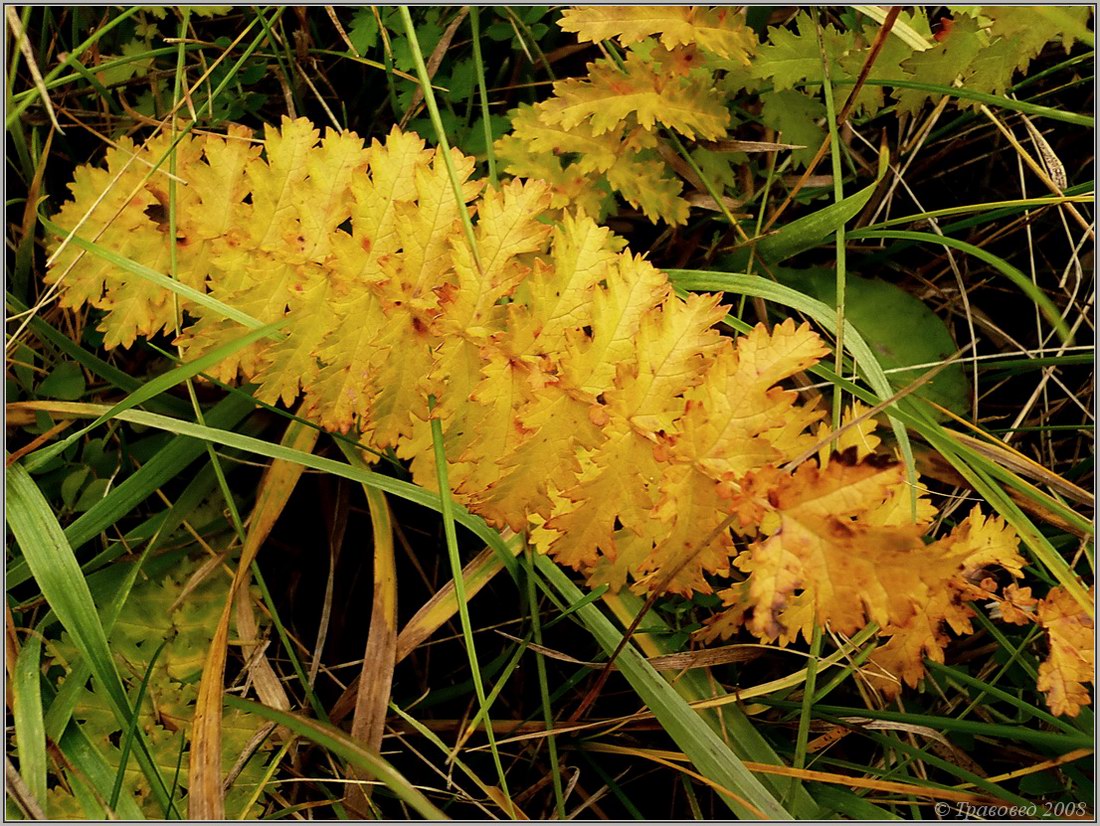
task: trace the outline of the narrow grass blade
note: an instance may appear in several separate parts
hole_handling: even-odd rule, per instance
[[[745,696],[739,690],[736,696],[726,694],[710,675],[700,670],[678,671],[672,687],[696,710],[702,710],[709,701],[714,713],[703,713],[702,718],[728,745],[741,760],[783,767],[783,762],[742,709],[740,703],[722,702],[719,706],[716,701],[740,699]],[[814,819],[824,816],[818,804],[797,781],[766,775],[758,779],[780,800],[796,819]],[[604,596],[605,603],[624,627],[628,627],[643,605],[643,600],[631,592],[625,590]],[[669,649],[662,645],[660,634],[635,635],[635,639],[645,655],[659,662]],[[789,689],[805,682],[805,673],[803,669],[786,678],[781,686],[774,686],[775,680],[768,684],[767,692]],[[663,629],[668,628],[659,615],[650,612],[644,623],[650,628]],[[841,657],[833,655],[819,663],[819,671],[823,671]]]
[[[34,632],[27,636],[14,664],[14,672],[11,686],[16,743],[18,747],[19,771],[30,796],[46,811],[47,771],[46,743],[40,674],[42,641],[38,633]]]
[[[889,79],[885,78],[867,78],[863,81],[865,85],[902,89],[910,89],[967,100],[972,100],[1037,117],[1043,117],[1053,120],[1093,128],[1096,120],[1092,117],[1010,98],[976,91],[965,87],[953,87],[902,78]],[[852,85],[855,81],[839,79],[833,82],[837,85]],[[816,85],[818,82],[808,82],[806,86]]]
[[[364,769],[384,783],[393,793],[425,818],[435,820],[448,820],[446,814],[431,803],[384,759],[368,751],[343,732],[330,725],[302,717],[293,713],[280,711],[230,694],[225,697],[226,706],[250,712],[286,727],[297,734],[325,748]]]
[[[183,437],[175,440],[117,486],[74,521],[65,530],[65,537],[73,548],[79,548],[120,519],[132,513],[135,507],[154,493],[157,488],[180,473],[206,451],[205,444],[201,441]],[[232,429],[255,407],[249,397],[233,394],[220,402],[204,416],[209,427]],[[12,588],[30,578],[31,572],[24,559],[18,559],[11,564],[7,573],[7,586]]]
[[[652,667],[636,649],[628,645],[622,649],[617,660],[619,668],[639,696],[702,775],[738,797],[722,797],[735,815],[741,818],[791,820],[791,815],[762,783],[753,775],[715,732]],[[600,645],[609,655],[618,648],[622,635],[594,605],[587,605],[579,611],[580,616]],[[583,594],[554,562],[545,556],[539,556],[535,562],[539,572],[568,603],[582,599]]]
[[[45,217],[40,215],[39,220],[48,231],[61,238],[69,238],[69,243],[110,263],[128,273],[148,281],[212,312],[236,322],[249,329],[261,329],[265,324],[251,316],[212,297],[139,263],[92,242],[78,235],[72,235]],[[281,337],[276,333],[269,331],[268,336],[277,340]]]
[[[7,504],[6,517],[26,561],[47,602],[71,637],[109,699],[118,722],[125,730],[135,712],[131,708],[86,581],[72,551],[48,503],[27,471],[18,464],[8,467],[6,482]],[[139,732],[137,759],[150,784],[155,798],[166,814],[171,807],[166,785],[149,753],[144,737]]]
[[[1037,305],[1050,324],[1057,330],[1062,341],[1068,344],[1073,344],[1073,338],[1065,321],[1054,304],[1026,275],[1003,259],[975,245],[948,236],[916,231],[892,230],[856,230],[848,234],[850,238],[910,240],[954,248],[966,253],[987,263],[1011,280],[1027,297]]]
[[[116,419],[226,446],[273,459],[285,459],[315,470],[331,474],[373,487],[436,511],[441,509],[439,494],[407,482],[370,471],[352,467],[343,462],[316,456],[282,445],[276,445],[260,439],[213,427],[142,411],[130,410],[116,415]],[[508,571],[518,578],[516,557],[496,530],[492,529],[481,519],[455,503],[453,507],[455,521],[469,530],[494,550]],[[58,402],[36,402],[23,405],[26,409],[39,409],[66,415],[95,418],[108,408],[104,405]]]
[[[817,246],[860,212],[874,193],[881,178],[856,193],[787,224],[773,234],[764,236],[756,244],[756,250],[766,262],[776,263]]]
[[[113,406],[94,421],[47,448],[39,449],[23,463],[28,471],[32,472],[81,438],[88,432],[106,421],[119,412],[137,407],[162,393],[218,364],[231,355],[275,331],[286,322],[286,317],[278,322],[262,326],[190,362],[186,363],[144,383],[127,397]]]
[[[443,518],[444,531],[457,602],[461,627],[480,713],[484,717],[488,743],[498,775],[500,788],[505,798],[509,799],[506,777],[493,732],[487,699],[475,646],[471,621],[469,615],[455,528],[455,506],[449,484],[441,421],[434,413],[435,397],[429,397],[429,409],[432,413],[431,424],[434,457],[438,486],[439,510]],[[407,27],[412,31],[407,9],[403,9]]]

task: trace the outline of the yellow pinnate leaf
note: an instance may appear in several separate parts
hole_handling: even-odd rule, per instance
[[[74,199],[65,203],[53,219],[64,230],[71,231],[101,247],[165,273],[170,269],[168,193],[168,180],[164,168],[154,172],[152,166],[163,159],[171,144],[171,137],[161,134],[139,149],[127,138],[120,139],[117,146],[106,153],[107,170],[81,168],[69,188]],[[162,291],[70,242],[60,251],[44,281],[50,285],[64,278],[61,306],[78,307],[85,302],[109,311],[100,325],[109,346],[131,345],[137,336],[151,336],[175,324],[175,304]],[[186,174],[201,154],[192,140],[185,136],[177,149],[182,174]],[[185,258],[180,276],[186,284],[202,283],[202,277],[196,279]],[[48,249],[53,253],[59,249],[62,239],[51,239]],[[194,198],[182,185],[176,188],[181,199]]]
[[[512,114],[512,134],[497,144],[497,150],[510,173],[517,174],[509,164],[521,162],[524,156],[572,153],[579,157],[572,165],[578,173],[604,172],[611,167],[624,151],[623,140],[626,129],[626,123],[617,128],[595,135],[589,123],[579,123],[570,128],[564,128],[545,102],[533,105],[523,104]]]
[[[644,315],[655,306],[664,302],[672,293],[667,277],[642,258],[627,254],[620,257],[614,266],[608,270],[605,289],[596,289],[593,297],[591,333],[581,330],[567,339],[566,352],[562,357],[562,375],[571,386],[594,397],[611,387],[619,364],[631,358],[636,348],[634,341]]]
[[[647,590],[660,587],[669,592],[689,596],[692,592],[711,593],[713,588],[705,578],[706,573],[728,577],[734,548],[728,527],[714,534],[726,518],[725,503],[714,480],[692,465],[678,463],[666,466],[659,485],[659,498],[653,510],[656,523],[647,533],[654,546],[637,567],[635,574],[639,587]]]
[[[561,352],[567,331],[588,325],[592,319],[592,298],[598,284],[605,280],[618,258],[617,254],[622,245],[607,229],[599,226],[588,217],[567,214],[552,233],[553,262],[548,265],[539,262],[530,277],[517,291],[517,299],[526,303],[539,328],[535,336],[539,347],[546,351]]]
[[[1047,702],[1053,713],[1059,715],[1077,716],[1083,706],[1092,704],[1086,684],[1094,682],[1095,660],[1094,621],[1069,591],[1060,586],[1052,589],[1039,604],[1037,612],[1038,623],[1046,630],[1050,652],[1039,668],[1038,689],[1045,693]]]
[[[195,190],[201,205],[192,217],[199,238],[205,240],[217,239],[224,235],[236,224],[243,224],[244,198],[249,192],[245,169],[259,157],[261,146],[251,141],[251,130],[231,124],[224,139],[215,135],[205,135],[203,149],[206,163],[194,165],[187,173],[188,188]]]
[[[966,519],[961,523],[946,537],[937,543],[963,559],[964,574],[972,576],[983,568],[994,566],[1003,568],[1014,577],[1021,578],[1026,561],[1018,553],[1019,540],[1012,528],[1001,517],[984,515],[976,504]]]
[[[482,368],[482,380],[467,398],[462,427],[466,437],[461,454],[448,456],[456,463],[448,478],[453,489],[462,498],[476,497],[498,480],[502,470],[499,461],[514,451],[530,433],[520,422],[518,411],[541,391],[542,378],[532,367],[496,348],[489,348],[487,361]]]
[[[649,520],[656,493],[654,487],[662,471],[647,440],[635,433],[624,420],[615,417],[603,425],[605,439],[596,449],[579,452],[581,471],[575,484],[563,491],[563,504],[546,523],[546,528],[558,534],[550,547],[553,554],[564,563],[583,570],[590,569],[601,554],[614,559],[616,555],[616,522],[637,534],[646,533],[644,526]]]
[[[331,129],[317,148],[308,154],[306,165],[309,177],[292,193],[301,227],[301,259],[307,261],[321,261],[330,253],[334,234],[338,226],[350,217],[352,196],[348,188],[353,175],[362,175],[366,169],[368,153],[364,148],[362,139],[349,132],[335,133]]]
[[[824,471],[808,461],[792,475],[769,469],[747,475],[731,503],[731,510],[753,519],[768,536],[737,558],[736,566],[750,574],[750,600],[754,608],[749,630],[761,637],[776,638],[784,631],[778,617],[799,590],[812,599],[818,622],[830,622],[836,630],[850,634],[872,619],[882,625],[903,623],[914,612],[914,606],[927,602],[928,588],[917,561],[924,550],[919,526],[878,527],[865,524],[856,518],[882,502],[890,488],[900,483],[905,470],[899,465],[847,464],[835,460]]]
[[[378,346],[378,338],[389,322],[380,302],[370,291],[365,290],[330,304],[332,330],[317,347],[317,353],[323,365],[314,380],[305,383],[306,398],[304,407],[308,415],[317,419],[325,428],[339,432],[346,432],[359,421],[369,421],[372,400],[377,390],[377,379],[371,364]]]
[[[307,156],[319,139],[319,133],[307,119],[301,118],[294,120],[284,116],[280,130],[268,125],[265,129],[264,149],[266,160],[250,164],[245,168],[251,190],[252,208],[247,229],[249,238],[255,247],[267,251],[292,250],[297,234],[297,212],[294,195],[308,175]]]
[[[642,316],[634,342],[636,358],[619,364],[614,388],[605,394],[610,408],[639,428],[653,432],[671,427],[673,419],[683,410],[682,394],[701,380],[701,367],[721,347],[721,337],[713,327],[726,313],[719,305],[720,296],[692,294],[685,300],[671,299]]]
[[[735,59],[747,65],[756,43],[755,33],[745,25],[744,14],[730,7],[713,8],[685,6],[583,6],[566,10],[562,15],[561,26],[563,30],[577,33],[579,40],[594,41],[616,38],[624,47],[655,34],[666,49],[695,43],[720,57]]]
[[[689,209],[688,201],[679,196],[683,188],[682,182],[672,176],[665,164],[655,156],[647,157],[634,155],[619,157],[606,171],[607,182],[631,205],[641,210],[652,221],[664,220],[671,225],[687,224]]]
[[[395,447],[403,439],[413,435],[412,418],[426,419],[428,415],[428,394],[441,395],[441,380],[435,377],[436,357],[434,350],[439,338],[431,332],[423,318],[402,306],[389,311],[385,329],[379,335],[368,366],[378,393],[371,402],[371,419],[369,423],[360,421],[360,430],[371,432],[371,440],[377,448]]]
[[[696,77],[662,77],[646,62],[632,54],[627,58],[623,71],[606,59],[590,64],[588,77],[584,80],[570,79],[554,83],[555,96],[543,103],[542,117],[546,122],[559,124],[568,130],[588,121],[594,137],[614,130],[630,118],[645,130],[653,131],[659,123],[691,138],[715,139],[724,135],[729,122],[729,113],[707,79]]]
[[[579,450],[596,448],[602,438],[601,432],[590,420],[587,407],[552,382],[540,388],[537,398],[528,400],[517,419],[517,428],[524,436],[514,450],[499,459],[499,479],[471,498],[471,506],[495,524],[506,524],[517,532],[526,527],[533,516],[549,517],[554,507],[551,485],[570,485],[580,471]]]
[[[511,295],[517,285],[530,274],[530,266],[523,256],[543,250],[551,227],[535,219],[550,205],[547,185],[539,181],[523,182],[516,180],[497,190],[487,190],[478,206],[479,220],[475,233],[479,258],[476,262],[465,236],[451,238],[451,255],[458,282],[444,291],[447,326],[457,334],[484,337],[495,331],[503,309],[497,302],[503,297]]]
[[[936,517],[937,511],[929,497],[927,488],[923,483],[917,482],[916,513],[915,519],[912,504],[911,488],[908,483],[893,488],[881,505],[868,511],[862,518],[868,524],[882,526],[917,524],[927,528]]]
[[[836,439],[821,448],[818,453],[820,467],[827,467],[832,452],[842,453],[850,448],[854,450],[857,460],[861,461],[876,450],[882,440],[874,432],[877,425],[873,417],[869,417],[854,425],[848,426],[871,408],[854,399],[852,404],[846,408],[841,421],[842,428],[846,427]],[[817,439],[823,441],[832,432],[827,424],[823,423],[817,429]]]
[[[462,234],[460,213],[447,169],[441,157],[436,155],[430,167],[420,167],[415,171],[416,202],[395,202],[396,227],[401,249],[400,261],[395,261],[400,281],[393,284],[395,292],[404,296],[423,297],[431,290],[447,281],[451,267],[450,245],[453,237]],[[452,150],[464,205],[474,199],[482,186],[482,182],[468,180],[474,169],[474,159]]]
[[[776,386],[779,381],[813,365],[825,352],[821,340],[804,325],[798,328],[789,320],[769,331],[761,324],[737,340],[736,350],[724,346],[710,363],[701,383],[686,394],[688,402],[680,424],[684,434],[676,441],[675,452],[679,455],[707,466],[716,477],[726,472],[740,475],[771,462],[792,458],[808,440],[804,430],[822,414],[810,407],[796,405],[797,393]]]
[[[296,286],[292,292],[289,314],[291,318],[284,330],[286,337],[270,346],[270,362],[253,379],[259,386],[256,399],[270,403],[280,399],[289,406],[298,396],[301,388],[309,387],[320,371],[316,355],[325,337],[332,329],[320,320],[335,320],[327,311],[330,285],[323,276],[315,276]]]

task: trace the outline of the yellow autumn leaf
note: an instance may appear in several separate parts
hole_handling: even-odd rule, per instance
[[[1038,605],[1037,614],[1038,622],[1046,631],[1049,644],[1049,654],[1039,667],[1038,689],[1044,693],[1052,712],[1057,715],[1078,716],[1081,708],[1092,703],[1086,684],[1094,682],[1095,658],[1094,623],[1077,601],[1067,590],[1059,586],[1052,589]]]
[[[672,49],[678,46],[696,44],[720,57],[734,59],[746,65],[756,45],[756,35],[746,25],[743,11],[730,7],[656,6],[582,6],[565,10],[562,15],[561,28],[566,31],[576,32],[579,40],[594,41],[616,38],[624,47],[655,34],[665,48]]]

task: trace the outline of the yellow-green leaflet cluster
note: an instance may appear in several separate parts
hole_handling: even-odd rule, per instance
[[[552,206],[575,208],[598,218],[612,210],[616,194],[655,223],[686,224],[692,202],[684,193],[685,180],[707,204],[714,203],[698,172],[722,194],[739,197],[734,162],[739,156],[713,142],[745,138],[731,114],[731,106],[754,113],[761,123],[777,131],[783,143],[804,147],[784,151],[795,166],[807,164],[827,134],[819,123],[826,113],[821,92],[827,61],[829,78],[843,101],[866,66],[881,24],[852,10],[849,26],[820,25],[804,10],[788,23],[770,27],[761,41],[747,24],[745,11],[730,7],[591,6],[567,9],[561,17],[561,28],[588,42],[607,41],[622,54],[589,62],[586,76],[554,82],[552,95],[533,104],[522,104],[512,112],[512,131],[495,145],[507,173],[546,180],[551,186]],[[877,54],[853,103],[855,113],[871,117],[889,103],[910,115],[943,95],[889,83],[913,81],[949,89],[959,82],[972,91],[1000,96],[1050,41],[1058,41],[1068,50],[1077,39],[1089,39],[1089,7],[952,7],[954,19],[943,21],[936,39],[926,11],[918,7],[901,12]],[[679,157],[671,137],[687,141],[689,158]],[[977,101],[959,98],[961,108],[977,106]]]

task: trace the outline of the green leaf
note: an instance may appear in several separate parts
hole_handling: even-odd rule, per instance
[[[360,56],[365,55],[377,45],[379,32],[378,23],[374,9],[370,6],[360,6],[354,14],[348,32],[348,37]]]
[[[77,363],[66,361],[61,363],[38,385],[37,394],[42,397],[70,401],[78,400],[85,392],[86,384],[83,372]]]
[[[795,19],[796,32],[782,27],[768,28],[769,42],[760,46],[751,68],[751,76],[764,79],[771,78],[776,90],[790,89],[804,81],[822,82],[824,76],[821,55],[815,30],[815,24],[807,12],[801,11]],[[842,55],[852,47],[853,35],[849,32],[841,32],[830,26],[823,26],[822,37],[826,54],[832,68],[837,65]]]
[[[973,18],[962,16],[955,20],[948,37],[936,47],[913,55],[902,64],[906,71],[925,82],[951,87],[958,78],[967,78],[971,72],[971,65],[983,46],[978,34],[978,22]],[[929,99],[929,94],[923,91],[897,88],[893,90],[893,97],[897,99],[899,112],[917,113]],[[942,96],[935,96],[931,101],[936,104]],[[991,92],[992,88],[983,90]]]
[[[40,674],[42,638],[37,631],[27,635],[15,661],[12,684],[13,714],[15,729],[15,738],[18,749],[19,773],[35,801],[45,810],[47,799],[47,766],[46,743]]]
[[[880,279],[856,276],[848,272],[845,289],[845,316],[862,335],[889,376],[894,388],[900,390],[953,354],[957,347],[947,327],[924,303],[903,289]],[[957,363],[945,368],[929,382],[916,390],[914,396],[927,399],[965,417],[968,408],[969,384],[965,368]],[[836,307],[836,281],[834,271],[824,268],[796,269],[774,266],[771,270],[777,281],[815,298],[832,307]]]
[[[81,489],[87,480],[91,472],[90,467],[85,464],[68,474],[62,482],[60,490],[63,504],[68,508],[72,508]]]
[[[794,167],[806,167],[825,138],[825,131],[817,122],[826,115],[825,105],[815,98],[796,90],[763,92],[760,96],[762,107],[760,116],[763,123],[779,132],[778,140],[783,143],[804,145],[803,149],[792,150],[790,156]]]

